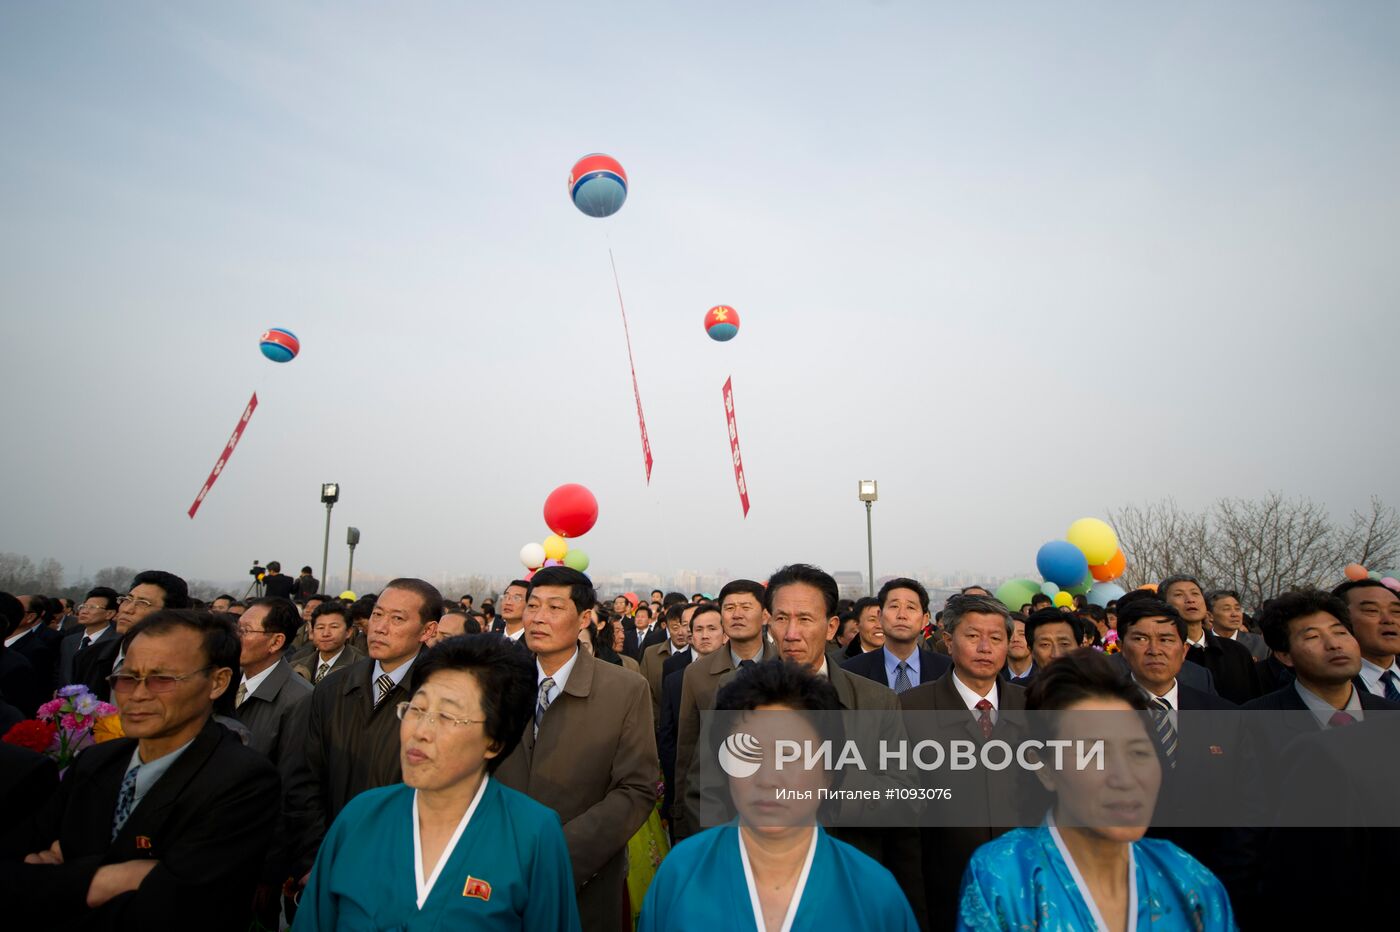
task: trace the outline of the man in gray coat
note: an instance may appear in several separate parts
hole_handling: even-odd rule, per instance
[[[239,619],[241,680],[235,691],[235,715],[251,732],[250,746],[280,767],[290,759],[291,751],[303,739],[298,729],[301,719],[300,708],[312,693],[312,685],[294,673],[284,655],[302,622],[296,606],[287,599],[270,598],[255,601]]]

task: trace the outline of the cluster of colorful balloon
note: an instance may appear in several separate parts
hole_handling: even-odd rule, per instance
[[[1114,581],[1126,570],[1126,560],[1112,526],[1097,518],[1081,518],[1071,525],[1064,540],[1047,541],[1036,553],[1036,566],[1044,582],[1027,579],[1010,580],[997,589],[995,596],[1013,611],[1028,603],[1037,593],[1049,596],[1057,607],[1073,607],[1075,595],[1085,595],[1089,604],[1103,606],[1123,596],[1126,591]]]
[[[1348,580],[1357,581],[1369,578],[1379,581],[1384,585],[1394,591],[1400,592],[1400,569],[1394,569],[1387,571],[1368,571],[1363,565],[1356,563],[1350,563],[1344,569],[1344,575]]]
[[[568,539],[581,537],[595,526],[599,511],[596,497],[584,486],[574,483],[557,487],[546,499],[543,510],[546,526],[553,532],[540,543],[530,542],[521,547],[519,559],[529,572],[528,581],[540,567],[564,565],[585,573],[590,563],[589,557],[583,550],[569,547]]]

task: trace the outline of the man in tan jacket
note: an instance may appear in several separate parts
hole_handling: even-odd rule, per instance
[[[526,605],[524,642],[536,656],[539,689],[534,719],[526,727],[521,745],[499,767],[496,778],[555,810],[560,817],[571,858],[582,929],[616,932],[622,927],[626,844],[648,817],[656,802],[655,790],[659,769],[649,692],[644,678],[578,649],[578,639],[583,627],[593,622],[596,597],[590,580],[578,571],[563,566],[541,569],[533,578]]]

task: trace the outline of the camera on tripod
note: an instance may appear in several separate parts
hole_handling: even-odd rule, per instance
[[[265,575],[266,571],[255,558],[252,568],[248,572],[249,575],[260,580]]]

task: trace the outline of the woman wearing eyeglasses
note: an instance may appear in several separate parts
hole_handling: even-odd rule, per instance
[[[550,809],[491,779],[491,772],[514,750],[533,712],[536,674],[533,660],[509,641],[486,634],[447,640],[423,655],[413,667],[411,700],[398,705],[404,783],[360,793],[341,811],[322,843],[295,918],[295,931],[460,928],[503,930],[576,930],[580,928],[569,855],[557,815]]]

